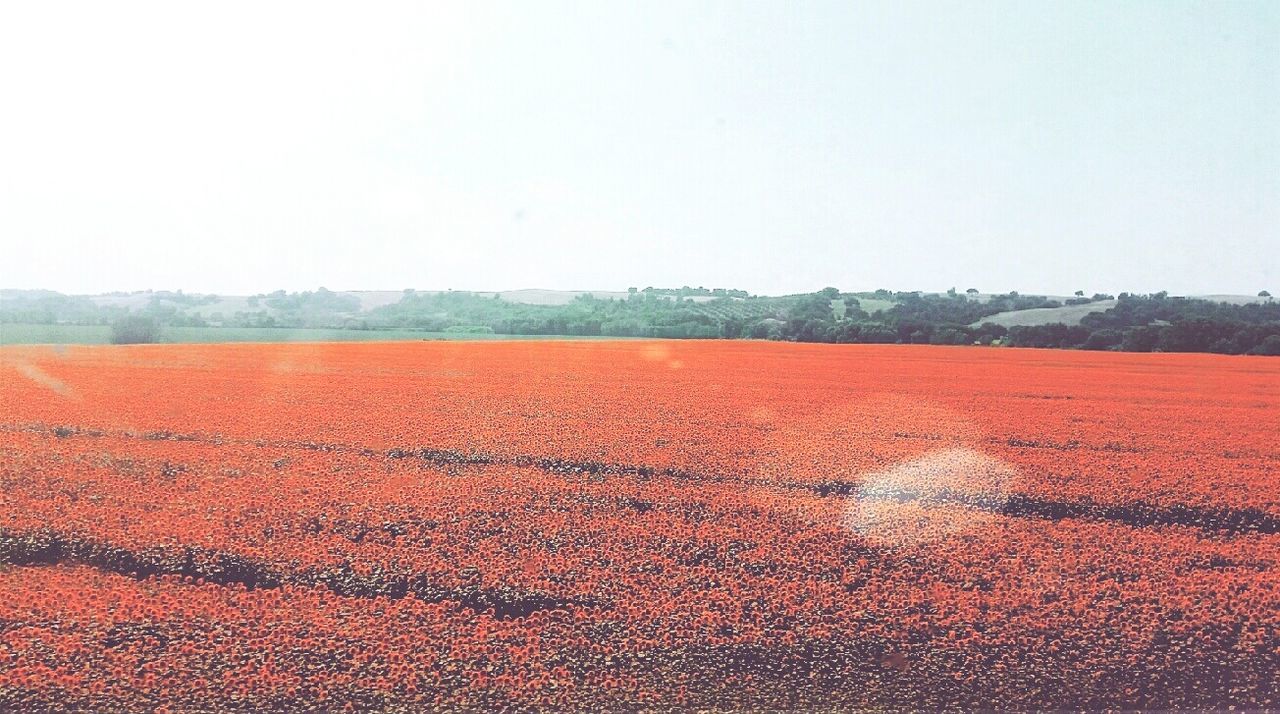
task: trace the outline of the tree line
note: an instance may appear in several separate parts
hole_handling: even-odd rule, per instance
[[[1280,354],[1280,306],[1264,294],[1259,302],[1239,304],[1175,297],[1166,293],[1077,296],[1062,301],[1018,292],[983,296],[973,289],[936,294],[882,290],[853,293],[830,287],[813,293],[775,297],[755,296],[739,290],[688,288],[632,290],[621,299],[603,299],[584,294],[563,305],[524,304],[464,291],[432,292],[405,291],[398,302],[363,311],[357,297],[325,290],[258,294],[240,302],[245,309],[216,311],[217,297],[153,293],[138,308],[44,291],[0,294],[0,322],[55,323],[113,325],[113,338],[121,342],[155,342],[164,326],[389,329],[521,335],[778,340],[835,343],[980,345],[1150,352],[1213,352],[1227,354]],[[1094,304],[1098,307],[1075,324],[1058,323],[1008,327],[986,320],[1000,312]]]

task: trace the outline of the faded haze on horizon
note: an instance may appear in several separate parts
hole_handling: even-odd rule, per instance
[[[0,184],[0,286],[82,293],[153,288],[238,295],[284,289],[614,289],[703,285],[779,295],[824,287],[1040,292],[1253,293],[1280,288],[1280,3],[712,3],[316,4],[40,3],[0,7]]]

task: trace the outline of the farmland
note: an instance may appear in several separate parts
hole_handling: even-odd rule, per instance
[[[0,708],[503,708],[719,707],[724,708],[1265,708],[1280,704],[1280,361],[1250,357],[729,341],[419,342],[4,347],[0,359]]]
[[[981,318],[978,322],[997,324],[1005,327],[1039,325],[1059,323],[1070,325],[1078,325],[1084,316],[1097,312],[1104,312],[1117,304],[1116,300],[1102,300],[1097,302],[1080,305],[1070,305],[1053,308],[1040,308],[1003,312]]]
[[[526,339],[543,339],[535,336],[511,335],[497,335],[490,333],[433,331],[409,329],[391,329],[363,330],[334,328],[210,327],[183,327],[166,327],[161,337],[162,342],[177,343],[276,342],[334,342],[367,341]],[[108,344],[111,338],[111,327],[104,325],[58,325],[9,323],[0,325],[0,345],[37,345]],[[556,336],[560,339],[590,339],[570,336]]]
[[[1018,294],[890,292],[843,292],[831,286],[809,294],[754,296],[740,289],[650,288],[633,292],[601,291],[580,293],[536,290],[494,292],[438,291],[284,292],[237,297],[169,292],[76,296],[38,290],[0,290],[0,344],[190,343],[236,341],[338,341],[448,339],[461,335],[675,339],[741,339],[858,344],[988,345],[1142,352],[1198,352],[1261,355],[1280,355],[1280,305],[1268,297],[1214,296],[1213,300],[1169,296],[1167,292],[1063,298]]]

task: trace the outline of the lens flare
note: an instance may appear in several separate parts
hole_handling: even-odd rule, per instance
[[[844,516],[848,527],[871,541],[889,545],[907,546],[936,541],[940,538],[976,532],[996,518],[1007,503],[1019,474],[1012,465],[973,448],[957,447],[936,450],[920,457],[902,462],[889,469],[865,475],[850,500]]]

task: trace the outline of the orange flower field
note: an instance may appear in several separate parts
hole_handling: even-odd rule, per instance
[[[0,708],[184,709],[897,708],[1280,708],[1280,360],[1226,356],[741,342],[550,341],[5,347],[0,359]]]

